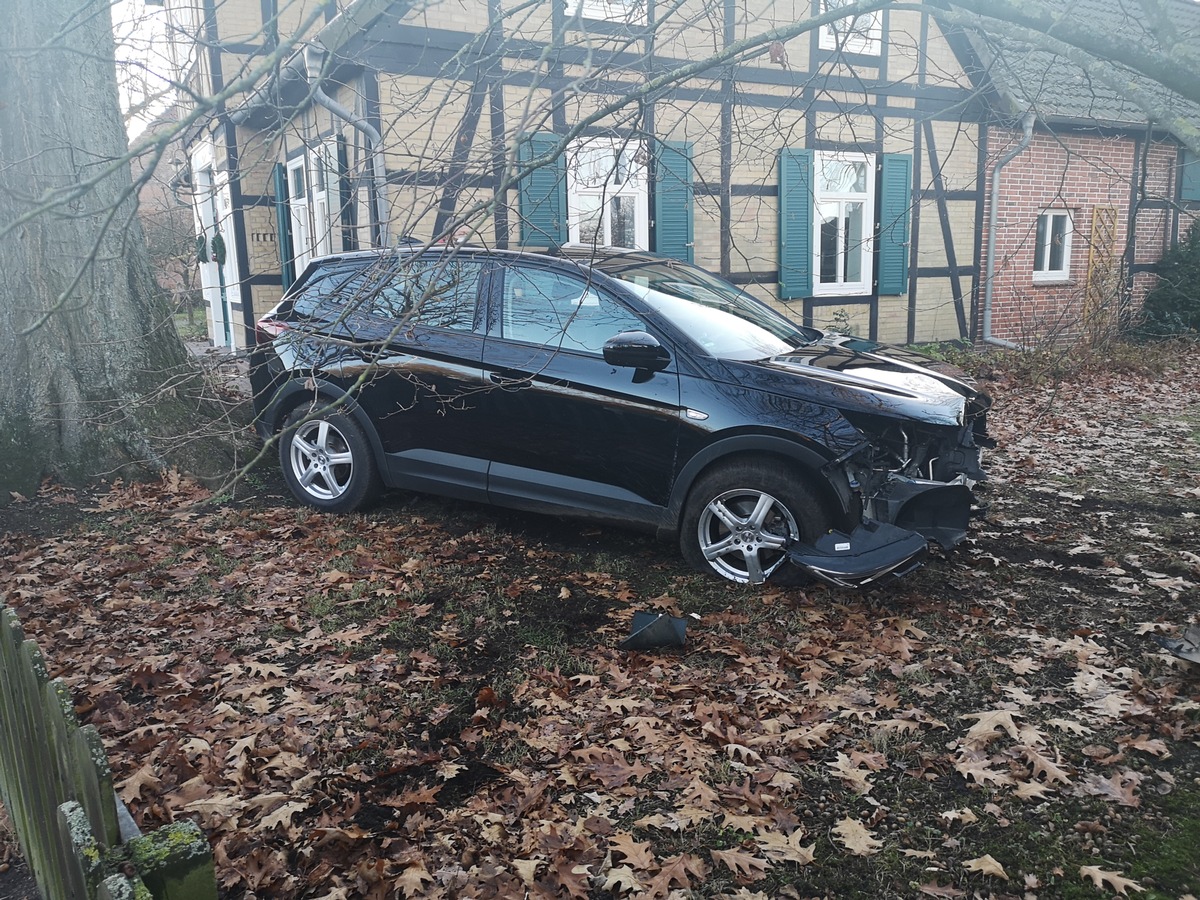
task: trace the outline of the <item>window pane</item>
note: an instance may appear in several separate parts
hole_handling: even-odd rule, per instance
[[[303,164],[290,169],[291,181],[291,198],[297,200],[303,200],[306,196],[306,181],[304,168]]]
[[[878,10],[856,16],[839,19],[823,27],[821,33],[821,45],[823,49],[843,49],[850,52],[878,54],[882,33],[881,16]],[[823,12],[844,7],[854,0],[824,0]]]
[[[628,182],[630,178],[635,172],[636,163],[633,144],[617,147],[615,155],[615,161],[614,184],[622,185]]]
[[[472,260],[425,258],[394,268],[374,267],[342,285],[338,292],[349,310],[360,308],[378,318],[432,327],[471,331],[474,327],[477,287],[482,264]]]
[[[632,24],[645,22],[645,0],[570,0],[566,5],[567,16],[573,16],[579,14],[589,19],[606,20]]]
[[[860,283],[863,279],[863,260],[865,245],[863,202],[850,202],[845,205],[846,212],[844,220],[845,224],[845,274],[844,281],[848,283]]]
[[[415,277],[413,301],[416,305],[412,321],[426,326],[459,330],[471,330],[474,326],[476,298],[481,264],[471,260],[450,259],[420,260],[414,267],[413,273]]]
[[[636,211],[634,198],[629,196],[618,196],[611,198],[610,207],[611,236],[610,245],[615,247],[636,248]]]
[[[1039,272],[1046,270],[1047,248],[1047,221],[1048,217],[1045,213],[1038,216],[1036,229],[1034,271]]]
[[[610,145],[586,145],[579,148],[576,152],[576,177],[581,187],[599,187],[603,186],[615,168],[614,153]]]
[[[292,300],[294,313],[302,316],[317,317],[322,307],[330,307],[324,310],[324,315],[328,316],[331,309],[335,310],[340,307],[340,303],[329,304],[327,298],[335,293],[338,286],[346,281],[349,273],[344,269],[339,270],[335,269],[315,274]]]
[[[600,196],[592,194],[578,194],[576,198],[580,224],[579,240],[584,243],[604,243],[602,228],[602,201]]]
[[[1065,242],[1067,219],[1065,215],[1058,214],[1051,217],[1051,231],[1049,251],[1049,271],[1061,272],[1065,270],[1064,260]]]
[[[325,148],[323,152],[323,157],[326,171],[327,189],[332,190],[337,190],[341,173],[340,168],[338,148],[336,143],[330,143]]]
[[[820,256],[819,279],[821,283],[834,283],[838,282],[839,256],[839,203],[824,203],[819,206],[820,223],[819,230],[819,252]]]
[[[509,269],[505,276],[503,308],[503,331],[506,338],[570,350],[600,353],[605,341],[622,331],[643,329],[644,325],[637,317],[613,299],[598,293],[581,280],[556,273],[534,270]]]
[[[864,161],[851,161],[825,157],[820,168],[820,189],[822,193],[865,193],[867,185],[867,167]]]

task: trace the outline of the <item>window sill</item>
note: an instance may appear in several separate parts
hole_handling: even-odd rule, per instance
[[[1036,286],[1068,286],[1073,285],[1077,282],[1068,274],[1055,274],[1040,275],[1036,274],[1032,277],[1032,283]]]
[[[871,288],[864,286],[852,286],[846,287],[838,285],[825,288],[815,286],[811,296],[813,300],[822,300],[869,297],[873,294]]]

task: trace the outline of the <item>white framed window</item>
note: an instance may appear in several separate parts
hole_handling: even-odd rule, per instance
[[[330,212],[338,206],[338,174],[336,144],[324,143],[313,149],[310,153],[312,180],[311,208],[313,223],[313,249],[315,255],[326,255],[333,252],[333,220]]]
[[[648,189],[646,155],[643,142],[616,138],[582,138],[567,149],[567,183],[569,240],[576,243],[636,249],[649,249]]]
[[[1038,216],[1036,228],[1033,278],[1034,282],[1057,282],[1069,280],[1070,258],[1073,229],[1073,223],[1070,210],[1046,210]]]
[[[881,52],[882,32],[882,14],[879,10],[872,12],[838,19],[826,25],[821,26],[819,36],[819,48],[825,50],[878,56]],[[821,9],[822,13],[848,5],[853,0],[822,0]]]
[[[646,23],[646,0],[566,0],[566,14],[568,18],[577,17],[594,20],[613,22],[632,25],[641,25]]]
[[[340,200],[336,142],[328,141],[287,162],[288,196],[295,270],[297,275],[313,257],[330,254],[341,241],[334,241],[335,217],[340,215],[338,208]]]
[[[306,156],[299,156],[287,162],[288,192],[288,205],[291,224],[294,272],[298,276],[313,256],[311,234],[311,216],[309,206],[309,186],[307,160]]]
[[[875,211],[875,164],[873,155],[837,152],[818,152],[815,157],[813,247],[813,296],[871,294],[873,273],[872,240]]]

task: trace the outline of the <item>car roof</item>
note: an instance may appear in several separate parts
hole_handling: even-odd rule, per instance
[[[326,265],[347,262],[377,260],[384,257],[453,250],[473,253],[482,253],[499,259],[508,258],[544,258],[548,260],[569,260],[575,264],[602,267],[605,262],[619,260],[623,262],[676,262],[642,250],[596,246],[588,244],[575,244],[540,246],[527,246],[514,249],[499,249],[473,244],[426,244],[415,239],[404,239],[402,243],[389,248],[375,248],[331,254],[313,258],[311,264]]]

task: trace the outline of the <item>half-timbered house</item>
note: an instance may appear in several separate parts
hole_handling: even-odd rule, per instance
[[[833,0],[476,0],[422,4],[409,0],[355,0],[344,7],[280,0],[165,0],[180,44],[179,66],[198,96],[221,98],[215,116],[189,136],[188,178],[207,252],[202,272],[215,343],[238,347],[253,340],[253,325],[312,256],[412,240],[462,240],[505,248],[579,242],[647,249],[713,269],[805,322],[895,342],[983,339],[1015,344],[1080,328],[1091,298],[1117,291],[1127,306],[1177,227],[1179,143],[1135,118],[1097,122],[1112,110],[1051,102],[1061,85],[1045,83],[1032,95],[1020,68],[1000,68],[987,46],[925,12],[888,8],[847,20]],[[1020,148],[1004,165],[995,218],[989,198],[996,162]],[[1020,122],[1031,112],[1036,127],[1027,142]],[[1029,53],[1023,61],[1036,75],[1040,57]],[[780,27],[786,39],[762,41]]]

